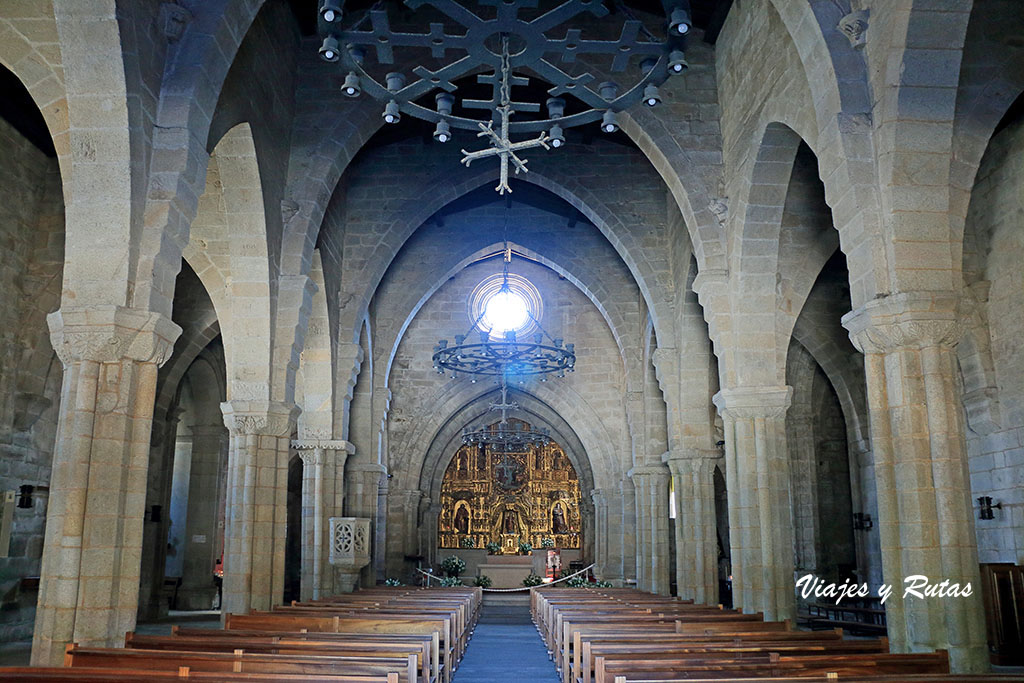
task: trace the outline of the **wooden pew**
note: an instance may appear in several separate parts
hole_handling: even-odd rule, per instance
[[[374,640],[337,642],[329,641],[313,641],[284,637],[250,636],[240,637],[231,632],[214,631],[214,634],[193,637],[176,635],[165,636],[126,634],[125,647],[131,649],[177,651],[245,652],[267,654],[348,656],[353,657],[405,657],[415,654],[422,679],[434,683],[439,672],[432,657],[431,641],[427,640],[419,642],[386,641],[379,638]]]
[[[831,677],[827,675],[823,676],[757,678],[699,678],[643,679],[616,676],[614,683],[814,683],[822,681],[848,683],[1020,683],[1021,675],[1001,674],[902,674],[898,676],[879,675]]]
[[[573,681],[591,683],[594,659],[599,656],[621,660],[625,658],[671,656],[719,655],[726,657],[742,654],[769,653],[792,656],[863,654],[888,652],[888,639],[844,641],[840,639],[822,640],[786,638],[773,641],[752,638],[743,639],[731,638],[727,640],[697,642],[681,640],[663,640],[619,638],[615,639],[585,638],[579,648],[579,657],[573,664]]]
[[[387,676],[392,673],[398,673],[400,683],[421,683],[416,654],[405,657],[352,657],[317,655],[279,655],[236,652],[175,651],[114,648],[83,648],[72,644],[67,647],[64,663],[66,667],[80,667],[169,671],[176,671],[185,666],[191,671],[275,674],[319,674]]]
[[[188,667],[182,667],[176,671],[132,670],[127,669],[43,667],[0,667],[0,681],[60,683],[150,683],[192,681],[204,683],[399,683],[399,675],[395,673],[382,676],[298,674],[281,674],[202,672],[191,671]]]
[[[364,616],[325,616],[278,613],[254,613],[245,615],[229,614],[225,617],[225,630],[276,631],[343,633],[398,634],[425,634],[438,633],[441,653],[440,664],[444,683],[450,683],[453,668],[459,654],[453,640],[450,618],[368,614]]]
[[[595,683],[614,683],[617,676],[647,680],[668,680],[697,677],[714,678],[745,677],[751,678],[824,676],[836,673],[841,681],[846,676],[895,675],[894,683],[904,675],[919,673],[949,674],[948,652],[941,650],[934,653],[849,655],[794,657],[768,653],[754,657],[721,658],[678,657],[662,659],[626,660],[595,657]]]

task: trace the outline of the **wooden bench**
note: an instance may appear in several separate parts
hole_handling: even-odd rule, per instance
[[[132,670],[123,669],[44,667],[0,667],[0,681],[10,682],[34,681],[52,683],[159,683],[163,681],[190,681],[216,683],[398,683],[399,677],[397,673],[384,676],[354,676],[303,674],[279,674],[204,672],[191,671],[187,666],[175,671]]]
[[[894,683],[906,675],[918,673],[949,674],[948,652],[941,650],[934,653],[813,656],[783,656],[771,652],[749,657],[722,658],[678,657],[660,659],[648,658],[641,661],[610,659],[603,657],[595,657],[595,683],[614,683],[619,676],[644,680],[669,680],[681,678],[695,678],[702,674],[707,678],[738,677],[758,678],[769,677],[796,677],[837,675],[841,681],[845,677],[875,675],[897,675],[891,679]]]
[[[451,619],[447,617],[408,615],[381,615],[368,613],[364,616],[346,615],[327,616],[306,614],[292,614],[273,612],[266,612],[242,615],[228,614],[225,619],[225,629],[229,630],[315,632],[340,633],[401,634],[439,634],[440,666],[444,683],[450,683],[455,663],[461,654],[453,639]]]
[[[186,667],[191,671],[274,674],[323,674],[387,676],[393,673],[398,673],[400,683],[421,683],[416,654],[405,657],[353,657],[322,655],[282,655],[251,653],[241,651],[225,652],[148,650],[119,648],[83,648],[72,644],[67,647],[64,663],[66,667],[79,667],[171,671]]]
[[[329,641],[313,641],[290,638],[255,636],[239,637],[230,632],[212,632],[216,634],[190,637],[177,635],[165,636],[127,634],[125,647],[132,649],[176,651],[244,652],[249,653],[295,655],[322,655],[356,657],[397,657],[406,658],[412,655],[416,656],[421,679],[433,683],[437,680],[438,671],[437,662],[433,660],[431,643],[428,639],[417,643],[411,642],[374,640],[337,642]]]

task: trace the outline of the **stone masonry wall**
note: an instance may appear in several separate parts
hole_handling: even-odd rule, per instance
[[[9,553],[0,559],[0,641],[23,639],[32,635],[36,597],[35,589],[22,584],[22,578],[39,576],[46,511],[46,488],[49,483],[62,369],[51,348],[45,315],[58,306],[63,258],[63,202],[56,159],[48,158],[0,118],[0,184],[5,194],[0,206],[0,492],[17,491],[23,485],[35,486],[31,508],[15,508]]]
[[[976,257],[981,266],[980,279],[988,282],[987,321],[996,394],[987,400],[997,399],[998,414],[988,433],[968,420],[968,449],[973,498],[987,495],[1004,506],[989,520],[975,519],[980,561],[984,563],[1006,562],[1024,564],[1024,349],[1019,341],[1024,329],[1024,157],[1024,122],[1019,122],[998,133],[990,143],[978,174],[967,218],[968,243],[965,247],[965,258]],[[977,255],[970,253],[971,236],[976,239]]]

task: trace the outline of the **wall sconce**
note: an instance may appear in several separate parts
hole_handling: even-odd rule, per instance
[[[19,498],[16,506],[23,509],[32,508],[33,506],[32,495],[35,487],[32,485],[21,485],[19,488]]]
[[[978,498],[977,497],[980,509],[980,514],[979,518],[982,520],[990,520],[994,518],[993,509],[1002,509],[1002,503],[997,503],[993,505],[991,496],[983,496]]]
[[[870,531],[873,527],[873,522],[870,514],[858,513],[853,513],[854,527],[855,530]]]

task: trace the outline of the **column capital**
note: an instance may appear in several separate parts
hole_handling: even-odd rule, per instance
[[[871,300],[858,309],[843,316],[842,325],[848,330],[851,341],[858,350],[867,354],[881,354],[903,349],[917,349],[937,346],[948,348],[956,347],[964,329],[958,312],[959,296],[949,292],[904,292]]]
[[[291,441],[291,447],[300,452],[300,456],[305,451],[310,451],[318,449],[326,451],[342,451],[349,455],[355,454],[355,446],[350,442],[344,440],[326,439],[295,439]]]
[[[221,403],[221,408],[224,418],[224,424],[232,434],[255,434],[280,437],[290,436],[300,409],[294,404],[282,402],[261,400],[234,400]]]
[[[670,475],[669,468],[663,464],[650,464],[637,466],[627,472],[627,476],[635,480],[638,478],[650,477],[654,479],[663,478],[667,479]]]
[[[52,346],[65,367],[77,362],[86,361],[109,363],[126,360],[163,365],[172,354],[174,343],[181,334],[181,328],[170,319],[157,312],[111,305],[84,307],[63,307],[47,316]]]
[[[792,401],[792,387],[786,386],[764,386],[760,387],[743,387],[724,389],[715,394],[711,400],[723,416],[737,419],[780,418],[784,416]]]

